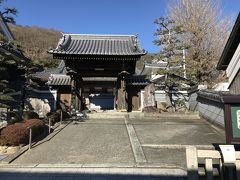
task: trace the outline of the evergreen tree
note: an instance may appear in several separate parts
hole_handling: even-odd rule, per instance
[[[155,20],[154,22],[158,27],[154,35],[158,37],[155,41],[154,39],[154,44],[160,46],[160,51],[157,57],[157,59],[167,62],[167,68],[160,71],[159,70],[159,74],[163,74],[167,75],[165,80],[166,86],[170,87],[174,85],[177,85],[176,81],[167,76],[169,74],[175,74],[180,76],[184,76],[183,67],[183,57],[182,52],[184,48],[186,48],[182,40],[182,38],[183,32],[181,27],[180,26],[176,26],[173,20],[172,20],[167,17],[159,17],[161,18]]]
[[[19,92],[24,81],[24,77],[26,62],[19,60],[14,59],[11,55],[12,54],[1,53],[0,56],[0,107],[8,107],[13,106],[17,104],[17,99],[13,98],[16,96],[12,96],[15,92]],[[1,12],[0,12],[3,19],[6,23],[15,23],[15,21],[12,15],[16,15],[17,11],[15,8],[2,8]],[[15,41],[8,41],[8,39],[2,34],[0,34],[0,40],[2,48],[7,49],[10,51],[18,50],[17,45]],[[4,1],[0,0],[0,7]]]

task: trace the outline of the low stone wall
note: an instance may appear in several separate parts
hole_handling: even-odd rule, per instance
[[[210,121],[214,124],[216,124],[215,123],[224,127],[224,113],[223,104],[218,104],[214,102],[211,102],[207,100],[203,101],[198,103],[198,109],[200,116],[201,116],[206,119]]]
[[[198,104],[197,97],[197,93],[195,93],[197,92],[193,93],[190,95],[189,96],[188,104],[189,106],[189,110],[192,111],[199,111],[197,110]]]
[[[201,90],[197,92],[190,95],[189,102],[189,110],[194,111],[198,111],[200,116],[206,119],[212,123],[215,124],[219,125],[223,127],[224,127],[224,104],[222,100],[222,97],[223,93],[221,92],[217,92],[205,90]]]

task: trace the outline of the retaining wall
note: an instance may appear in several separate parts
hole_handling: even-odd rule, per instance
[[[190,95],[189,102],[189,110],[194,111],[198,111],[200,116],[206,119],[212,123],[215,124],[219,125],[223,127],[224,127],[224,104],[222,101],[222,96],[221,92],[213,92],[205,90],[203,91],[199,91]]]

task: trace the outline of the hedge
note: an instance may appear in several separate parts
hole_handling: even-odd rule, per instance
[[[20,123],[16,123],[8,126],[3,129],[2,130],[0,136],[0,145],[13,146],[15,146],[23,144],[28,144],[29,138],[29,128],[32,128],[33,138],[34,138],[41,134],[44,130],[45,126],[44,122],[38,119],[32,119],[28,120],[24,120],[24,121]]]

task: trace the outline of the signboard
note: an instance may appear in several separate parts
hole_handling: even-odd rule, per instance
[[[240,95],[234,95],[230,94],[228,95],[223,95],[222,98],[224,105],[224,113],[225,127],[226,143],[229,144],[240,144]]]
[[[240,106],[232,105],[231,106],[231,117],[232,123],[231,121],[232,127],[232,132],[233,138],[240,138]]]

